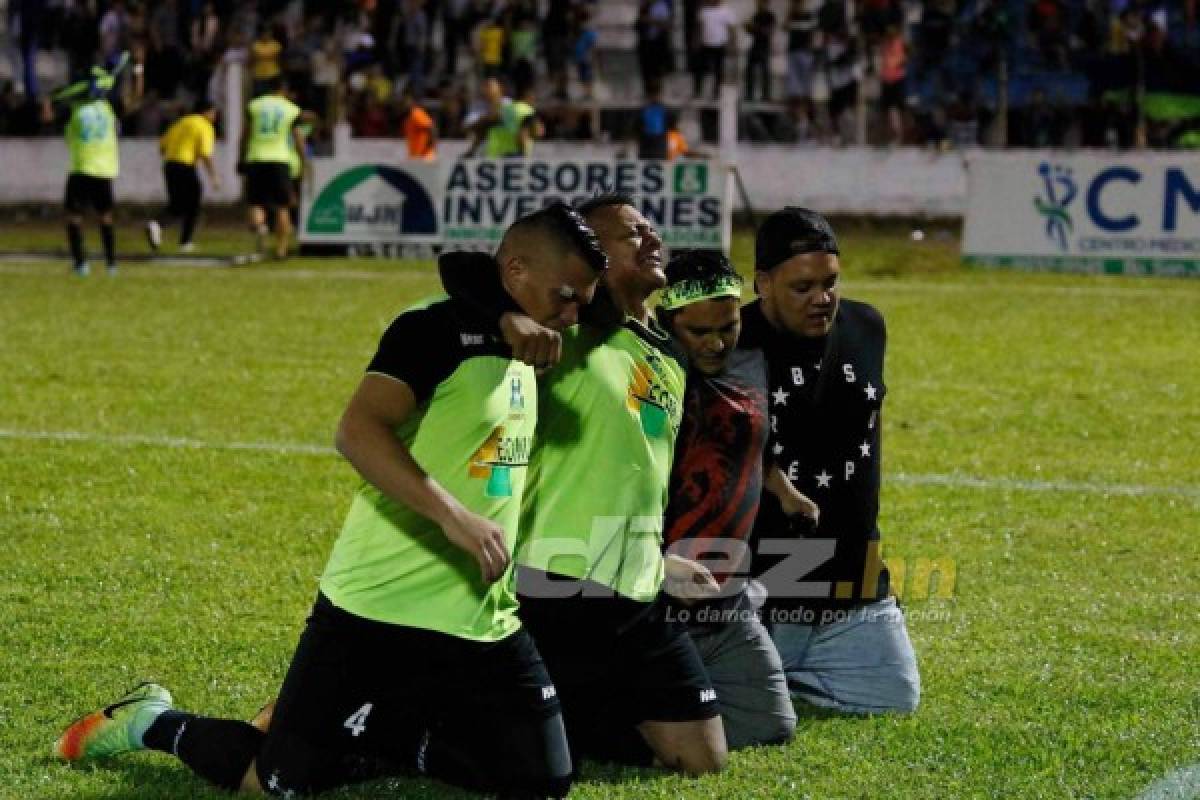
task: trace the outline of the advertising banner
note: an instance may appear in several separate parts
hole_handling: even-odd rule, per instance
[[[1124,154],[1063,154],[1050,151],[973,154],[968,161],[969,196],[963,246],[964,258],[971,263],[1049,270],[1099,272],[1117,274],[1200,275],[1200,161],[1184,153]]]
[[[968,181],[967,215],[962,252],[969,263],[1040,269],[1152,275],[1200,275],[1200,162],[1183,154],[1120,155],[1116,154],[1060,154],[1050,151],[978,152],[967,163]]]
[[[396,164],[360,163],[342,160],[317,158],[312,160],[312,189],[302,201],[300,239],[302,243],[331,244],[434,244],[441,241],[440,210],[442,203],[442,178],[439,166],[431,162],[415,161]]]
[[[471,159],[439,163],[364,164],[342,159],[314,159],[313,190],[302,206],[301,242],[315,244],[377,245],[385,252],[389,246],[440,244],[451,249],[494,250],[507,227],[518,218],[554,201],[577,203],[604,192],[619,192],[631,195],[670,248],[728,249],[728,233],[725,170],[716,163],[705,161],[542,160],[533,158],[498,160]]]

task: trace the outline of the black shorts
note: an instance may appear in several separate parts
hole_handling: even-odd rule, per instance
[[[101,214],[111,211],[114,205],[112,179],[97,177],[80,173],[71,173],[68,177],[65,191],[64,206],[70,214],[80,214],[90,208]]]
[[[172,161],[166,161],[163,168],[168,198],[167,216],[190,216],[197,212],[201,203],[202,189],[200,179],[194,166]]]
[[[483,791],[510,791],[569,779],[571,768],[556,692],[531,637],[522,630],[498,642],[475,642],[432,631],[380,623],[349,614],[319,595],[281,688],[266,739],[256,761],[260,784],[271,793],[312,793],[389,774],[423,773]]]
[[[288,164],[279,162],[248,162],[245,167],[246,185],[246,200],[249,205],[267,208],[286,208],[292,203],[290,168]]]
[[[546,573],[521,567],[518,588],[522,589],[520,614],[526,628],[534,638],[558,690],[571,745],[576,755],[605,757],[599,737],[649,721],[680,722],[712,719],[719,714],[715,690],[685,625],[669,615],[667,602],[661,597],[652,604],[634,601],[606,591],[607,596],[591,596],[591,590],[569,597],[530,597],[532,581],[546,580]]]
[[[905,83],[902,79],[891,83],[881,83],[880,97],[881,107],[884,109],[904,109],[906,97],[905,90]]]

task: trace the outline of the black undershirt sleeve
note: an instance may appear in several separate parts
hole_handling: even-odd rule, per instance
[[[461,346],[449,326],[446,314],[446,303],[442,302],[427,308],[405,312],[396,318],[382,336],[377,349],[367,368],[367,372],[379,373],[404,382],[413,392],[419,405],[430,399],[437,386],[454,372],[461,360]]]

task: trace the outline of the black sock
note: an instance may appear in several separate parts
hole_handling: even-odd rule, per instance
[[[197,214],[185,214],[182,219],[180,238],[180,245],[189,244],[192,240],[197,218]]]
[[[102,224],[101,228],[101,232],[106,262],[109,266],[116,264],[115,255],[115,239],[113,226],[110,224]]]
[[[66,227],[69,247],[74,266],[78,266],[84,263],[85,259],[83,248],[82,232],[80,226],[74,223],[68,223]]]
[[[160,715],[143,735],[143,742],[147,748],[175,755],[196,774],[215,785],[230,791],[238,791],[247,770],[260,751],[266,735],[248,723],[240,720],[215,719],[176,711],[167,711]]]

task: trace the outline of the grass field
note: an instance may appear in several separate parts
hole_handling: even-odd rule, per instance
[[[888,560],[906,567],[905,600],[924,678],[922,706],[913,717],[852,719],[806,716],[790,746],[737,753],[723,775],[693,781],[654,772],[588,767],[574,795],[581,798],[1130,798],[1171,771],[1200,762],[1200,630],[1196,608],[1200,523],[1200,370],[1196,365],[1200,282],[983,272],[960,268],[955,241],[924,241],[863,229],[846,234],[846,295],[876,303],[890,323],[882,524]],[[301,259],[237,270],[128,265],[119,277],[72,278],[65,265],[0,263],[0,620],[0,798],[217,797],[169,757],[143,753],[74,769],[51,761],[48,749],[63,724],[146,678],[168,685],[185,708],[232,716],[249,716],[276,690],[356,480],[330,448],[335,421],[386,323],[407,303],[437,288],[429,263]],[[337,793],[336,797],[450,797],[458,794],[427,782],[399,781]],[[60,245],[57,228],[4,226],[0,250]],[[237,249],[240,234],[208,231],[211,251]],[[742,234],[734,255],[749,264],[749,237]],[[120,241],[142,247],[137,229],[126,229]]]

